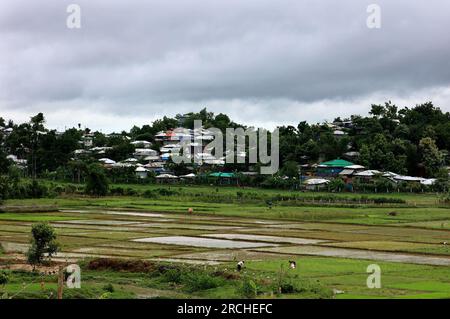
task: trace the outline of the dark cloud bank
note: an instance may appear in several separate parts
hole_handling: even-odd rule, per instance
[[[317,121],[354,113],[365,113],[371,104],[391,99],[402,107],[431,100],[443,109],[450,110],[450,45],[448,39],[450,2],[433,0],[425,2],[400,0],[366,1],[358,0],[330,1],[322,0],[300,1],[230,0],[224,1],[188,0],[180,1],[42,0],[38,1],[4,0],[0,4],[0,116],[22,120],[39,111],[46,112],[50,126],[61,128],[79,123],[106,130],[127,129],[134,123],[142,124],[163,115],[197,110],[205,106],[216,112],[225,112],[242,122],[271,127],[278,124],[296,123],[302,120]],[[82,28],[77,30],[66,28],[66,6],[71,3],[80,4],[82,11]],[[367,5],[378,2],[382,10],[382,29],[367,29]]]

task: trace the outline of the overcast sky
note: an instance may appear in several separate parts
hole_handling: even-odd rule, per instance
[[[450,1],[372,0],[177,0],[148,1],[138,0],[41,0],[37,1],[1,0],[0,5],[0,116],[23,122],[37,112],[44,112],[50,127],[60,129],[80,124],[106,132],[131,128],[133,124],[142,125],[162,116],[199,110],[205,106],[212,111],[227,113],[238,122],[271,128],[277,125],[296,124],[301,121],[318,122],[352,114],[366,114],[372,104],[391,100],[399,106],[413,106],[430,100],[446,111],[450,111]],[[375,2],[381,6],[381,29],[369,29],[366,24],[367,6]],[[67,7],[71,2],[81,6],[81,29],[70,29],[66,27]]]

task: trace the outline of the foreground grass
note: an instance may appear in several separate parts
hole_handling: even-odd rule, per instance
[[[117,269],[117,263],[126,264],[128,268],[133,262],[109,261],[105,267],[91,267],[88,261],[82,262],[82,289],[65,289],[63,298],[277,298],[450,298],[450,269],[446,267],[439,267],[403,264],[401,268],[397,263],[377,262],[381,269],[382,289],[369,289],[366,284],[367,277],[366,268],[373,262],[338,258],[302,257],[297,260],[297,269],[288,269],[287,260],[249,261],[244,271],[238,272],[234,270],[234,264],[204,267],[147,263],[149,269]],[[56,276],[41,276],[37,274],[13,271],[8,271],[10,281],[3,289],[3,293],[15,298],[54,298],[56,291]],[[340,290],[340,294],[334,294],[333,291]]]

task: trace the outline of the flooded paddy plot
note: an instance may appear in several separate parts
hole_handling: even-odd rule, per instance
[[[132,249],[121,249],[109,247],[85,247],[77,249],[70,251],[76,253],[89,254],[102,255],[106,255],[120,257],[124,256],[127,257],[132,257],[136,258],[143,259],[165,255],[165,256],[170,255],[176,253],[176,251],[172,251],[165,249],[140,250]]]
[[[113,211],[98,211],[97,213],[107,214],[112,215],[134,216],[141,217],[146,217],[163,218],[167,218],[168,216],[167,217],[168,214],[153,213],[145,212],[133,212]]]
[[[221,230],[238,229],[243,227],[231,226],[212,225],[194,224],[186,224],[178,223],[180,224],[166,223],[142,223],[133,225],[134,227],[163,228],[176,228],[183,229],[204,230]]]
[[[379,236],[367,234],[355,234],[347,232],[338,232],[314,230],[282,230],[283,236],[290,237],[295,237],[313,239],[323,240],[328,241],[353,241],[376,240],[382,240],[387,238],[380,235]],[[266,235],[275,236],[280,234],[280,230],[273,228],[249,228],[240,230],[239,228],[236,232],[241,233],[259,235]]]
[[[417,263],[437,265],[449,265],[449,253],[439,246],[442,241],[450,241],[450,231],[439,226],[447,221],[441,220],[411,223],[393,226],[381,226],[346,224],[329,222],[309,222],[203,215],[199,214],[150,212],[146,211],[86,209],[87,210],[67,210],[44,214],[57,219],[48,221],[55,227],[62,250],[61,257],[66,255],[71,259],[100,256],[109,256],[116,258],[160,259],[174,262],[197,263],[211,262],[216,263],[231,262],[238,259],[263,261],[284,258],[288,255],[305,255],[393,261],[407,263]],[[8,247],[23,251],[29,244],[31,225],[35,222],[27,219],[18,219],[13,215],[11,220],[0,220],[0,243],[9,243]]]
[[[23,253],[27,251],[29,246],[28,244],[19,243],[15,242],[2,242],[2,247],[4,251],[8,253],[15,252],[19,252]]]
[[[203,230],[191,229],[169,228],[136,228],[136,230],[142,230],[142,237],[160,236],[160,237],[165,236],[174,236],[172,235],[181,236],[199,236],[206,233],[213,233],[214,231]],[[148,234],[152,234],[148,236],[147,236]]]
[[[63,214],[59,212],[39,213],[40,212],[13,213],[9,213],[0,213],[0,221],[5,222],[18,222],[31,223],[40,222],[63,221],[74,220],[78,218],[73,216]]]
[[[147,217],[152,220],[162,218],[169,220],[178,220],[183,219],[191,221],[218,221],[223,220],[228,221],[231,219],[222,217],[208,216],[204,216],[192,214],[188,215],[186,212],[188,210],[182,212],[186,214],[184,214],[167,212],[163,213],[156,212],[140,211],[132,211],[110,210],[93,210],[89,211],[84,211],[85,213],[94,214],[98,215],[99,218],[105,218],[100,215],[111,215],[121,217],[138,217],[132,220],[141,221],[146,219],[142,217]]]
[[[403,226],[420,227],[433,229],[437,229],[450,230],[450,222],[447,220],[437,220],[433,221],[427,221],[419,222],[405,223],[401,225],[395,225],[398,226]]]
[[[67,236],[68,235],[58,237],[58,241],[61,245],[62,250],[65,251],[69,249],[84,247],[88,247],[89,246],[102,244],[114,242],[109,238],[96,238],[88,237],[85,235],[80,233],[76,237],[75,235]]]
[[[61,211],[59,212],[66,213],[78,213],[76,214],[90,213],[93,211],[91,210],[76,210],[66,209],[62,209],[58,211]]]
[[[327,243],[323,245],[344,248],[355,248],[371,250],[396,251],[412,251],[416,249],[431,249],[438,246],[442,246],[439,244],[417,243],[409,242],[387,241],[361,241],[357,242],[349,242]]]
[[[132,211],[108,210],[104,210],[96,209],[94,210],[60,210],[60,212],[80,214],[87,215],[88,213],[89,217],[104,219],[104,215],[111,215],[137,217],[161,218],[173,218],[167,214],[148,212]]]
[[[70,235],[73,237],[77,237],[79,241],[80,239],[81,238],[105,239],[114,240],[124,240],[138,238],[145,236],[145,233],[140,232],[136,233],[124,231],[99,231],[95,232],[88,232],[81,235],[77,235],[76,233]]]
[[[302,245],[303,244],[315,244],[325,242],[324,240],[310,239],[302,238],[286,237],[268,236],[260,235],[238,234],[207,234],[202,236],[206,237],[219,238],[226,239],[256,241],[266,242],[273,243],[281,243],[298,244]]]
[[[72,220],[68,221],[60,221],[59,223],[69,224],[90,225],[102,225],[106,226],[117,225],[129,225],[134,224],[139,222],[135,221],[131,221],[111,220]]]
[[[192,246],[196,247],[219,248],[245,248],[268,247],[272,247],[277,246],[276,244],[252,242],[240,241],[228,240],[205,238],[198,237],[178,236],[170,236],[166,237],[162,237],[144,238],[132,240],[138,242],[145,242],[165,244],[169,245]]]
[[[31,225],[29,226],[22,225],[6,224],[0,224],[0,231],[2,234],[10,232],[13,233],[29,233],[31,229]]]
[[[113,255],[99,254],[82,253],[68,252],[58,252],[52,259],[56,261],[67,262],[76,262],[81,259],[88,258],[116,258],[118,257]],[[125,259],[129,259],[132,257],[123,256],[119,257]]]
[[[75,228],[77,229],[70,228],[58,227],[54,227],[57,235],[59,236],[70,235],[78,236],[82,236],[86,234],[94,233],[98,231],[98,229],[81,229]]]
[[[247,218],[223,217],[216,217],[213,219],[203,220],[202,223],[215,223],[215,224],[219,223],[222,225],[229,225],[247,227],[262,227],[280,224],[285,224],[286,222],[285,221],[273,220],[267,219],[267,220]]]
[[[405,237],[430,238],[441,239],[445,239],[450,240],[450,232],[443,230],[425,229],[409,227],[394,227],[390,226],[384,227],[375,226],[362,230],[356,230],[351,232],[356,233],[362,233],[378,235],[399,237],[400,236]]]
[[[126,241],[110,241],[96,245],[92,246],[112,249],[116,249],[139,250],[149,251],[154,250],[162,250],[175,251],[176,253],[197,252],[202,252],[206,250],[206,248],[194,247],[183,246],[177,247],[169,245],[149,243],[144,242]]]
[[[376,260],[385,261],[406,263],[431,265],[450,266],[450,258],[440,257],[433,257],[429,256],[398,253],[379,252],[355,249],[309,246],[289,246],[291,247],[261,248],[255,250],[259,251],[270,252],[285,254],[306,255],[334,257],[338,257],[356,259]]]
[[[0,244],[2,245],[7,242],[8,242],[29,243],[30,239],[28,234],[9,233],[5,235],[0,235]]]
[[[254,224],[268,225],[270,226],[273,225],[283,225],[286,223],[282,221],[266,220],[254,220],[250,222]],[[248,219],[247,222],[249,222]]]
[[[93,225],[89,225],[65,224],[51,223],[52,226],[57,229],[57,231],[61,229],[72,230],[76,230],[85,232],[86,231],[106,231],[137,232],[145,233],[147,232],[145,228],[137,228],[129,226],[109,226]]]
[[[356,225],[345,224],[327,223],[319,222],[315,223],[311,223],[287,223],[273,224],[268,226],[271,228],[289,229],[310,230],[336,231],[344,231],[363,230],[368,228],[368,226]]]

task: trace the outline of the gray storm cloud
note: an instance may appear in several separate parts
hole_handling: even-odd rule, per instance
[[[207,105],[215,111],[227,112],[246,122],[269,126],[302,120],[319,120],[336,115],[367,111],[370,104],[389,99],[407,104],[413,104],[431,100],[443,103],[440,107],[449,110],[450,64],[450,43],[448,39],[450,3],[446,1],[415,2],[403,0],[364,1],[360,0],[329,1],[325,0],[297,1],[234,0],[220,1],[193,0],[179,1],[80,1],[42,0],[38,1],[4,0],[0,4],[0,116],[23,119],[39,111],[45,111],[51,124],[59,127],[73,124],[65,114],[77,114],[81,119],[105,129],[129,128],[131,123],[149,121],[161,115],[196,110]],[[382,29],[367,29],[367,5],[377,2],[382,10]],[[66,24],[66,7],[72,3],[81,5],[81,29],[67,29]],[[111,118],[123,119],[120,124],[112,123]]]

